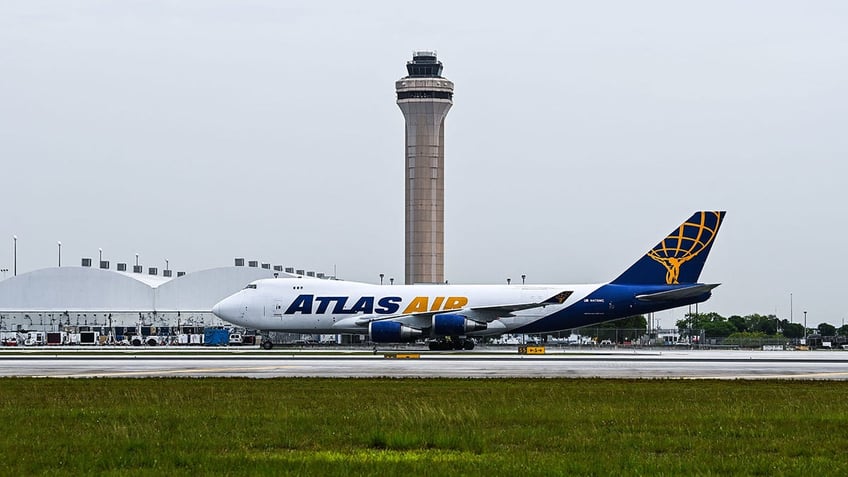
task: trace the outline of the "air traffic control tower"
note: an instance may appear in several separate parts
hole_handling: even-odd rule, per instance
[[[437,59],[436,52],[426,51],[413,52],[413,60],[407,63],[408,75],[396,82],[397,102],[405,118],[405,172],[405,283],[444,283],[444,120],[452,105],[453,83],[441,76],[443,65]]]

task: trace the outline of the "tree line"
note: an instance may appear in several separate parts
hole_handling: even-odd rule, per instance
[[[726,317],[714,312],[707,313],[687,313],[683,319],[678,320],[675,324],[677,329],[682,332],[689,330],[699,332],[703,330],[706,337],[724,338],[739,334],[767,336],[782,336],[786,338],[803,338],[805,334],[803,323],[791,322],[785,319],[780,319],[775,315],[752,314],[743,316],[737,315]],[[647,318],[643,315],[636,315],[590,327],[597,331],[610,330],[628,330],[647,331]],[[822,323],[816,328],[808,328],[805,335],[838,336],[848,336],[848,324],[837,327],[828,323]]]
[[[760,334],[771,336],[781,335],[787,338],[801,338],[805,336],[805,330],[802,323],[795,323],[785,319],[780,319],[774,315],[767,315],[753,314],[744,316],[734,315],[726,317],[714,312],[708,313],[687,313],[683,319],[677,321],[676,325],[679,330],[703,330],[705,335],[711,337],[728,337],[737,333]],[[806,335],[818,334],[822,336],[848,336],[848,325],[844,325],[838,328],[828,323],[821,323],[817,329],[806,329]]]

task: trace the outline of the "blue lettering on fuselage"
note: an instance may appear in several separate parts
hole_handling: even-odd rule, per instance
[[[364,313],[368,314],[373,313],[374,305],[374,297],[361,297],[351,308],[348,312],[351,313]]]
[[[379,308],[375,309],[374,311],[379,314],[394,314],[399,310],[402,299],[401,297],[382,297],[378,302]]]
[[[361,297],[349,308],[345,308],[349,298],[342,296],[316,296],[309,294],[306,294],[297,296],[283,313],[289,315],[298,313],[303,314],[313,314],[313,309],[316,301],[318,305],[314,312],[316,314],[326,314],[330,309],[330,305],[333,304],[331,313],[336,314],[355,314],[359,313],[370,314],[374,313],[381,314],[391,314],[395,313],[399,310],[402,297],[382,297],[377,302],[377,307],[375,307],[375,297],[371,296],[365,296]]]
[[[318,308],[316,311],[317,314],[322,314],[326,313],[327,308],[331,302],[335,302],[335,305],[333,309],[333,313],[339,314],[344,312],[342,310],[346,302],[347,298],[345,297],[316,297],[315,300],[319,303]]]
[[[285,312],[285,314],[291,314],[298,313],[305,314],[312,314],[313,299],[313,295],[300,295],[294,299]]]

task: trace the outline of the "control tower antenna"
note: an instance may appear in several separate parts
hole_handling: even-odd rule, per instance
[[[443,67],[434,51],[415,51],[411,62],[407,63],[407,75],[396,82],[397,101],[405,120],[405,283],[444,283],[444,120],[452,105],[454,84],[441,76]]]

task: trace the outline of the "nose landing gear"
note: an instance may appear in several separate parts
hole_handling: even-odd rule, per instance
[[[260,331],[260,345],[263,349],[267,350],[271,350],[273,348],[274,344],[271,339],[268,333],[264,331],[264,333]]]

